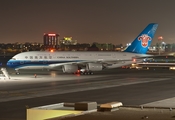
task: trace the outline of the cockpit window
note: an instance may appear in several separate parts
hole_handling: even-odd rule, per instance
[[[16,58],[12,58],[12,60],[16,60]]]

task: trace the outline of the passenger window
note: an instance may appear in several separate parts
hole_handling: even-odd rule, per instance
[[[35,56],[35,59],[38,59],[38,56]]]
[[[26,59],[29,57],[25,56]]]
[[[30,59],[33,59],[33,56],[30,56]]]
[[[50,59],[52,59],[52,56],[49,56]]]
[[[47,59],[47,56],[44,56],[45,59]]]
[[[42,59],[42,56],[40,56],[40,59]]]

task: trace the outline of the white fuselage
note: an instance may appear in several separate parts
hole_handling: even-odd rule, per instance
[[[111,64],[109,65],[110,66],[106,65],[106,68],[114,68],[119,67],[123,65],[130,64],[133,62],[133,58],[146,56],[145,54],[141,54],[122,52],[92,52],[86,51],[82,52],[78,51],[74,52],[74,51],[49,52],[43,51],[33,51],[29,52],[25,52],[15,55],[12,59],[8,61],[7,65],[10,67],[17,69],[15,70],[22,69],[43,69],[45,68],[50,69],[56,67],[73,64],[83,64],[92,63]]]
[[[18,60],[24,61],[29,60],[40,60],[47,61],[58,60],[56,61],[65,60],[63,61],[72,60],[78,60],[95,61],[109,61],[126,60],[132,60],[133,57],[137,57],[148,56],[144,54],[129,53],[125,52],[54,52],[36,51],[32,51],[30,52],[25,52],[18,54],[13,57],[13,59]]]

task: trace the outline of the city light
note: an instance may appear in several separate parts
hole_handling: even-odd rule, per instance
[[[64,40],[72,40],[72,37],[64,37]]]
[[[54,52],[53,48],[52,50],[51,48],[50,52]]]
[[[48,36],[56,36],[56,34],[48,34]]]
[[[165,42],[162,42],[162,44],[165,44]]]
[[[164,37],[160,36],[159,35],[158,40],[163,40],[163,38]]]
[[[131,44],[132,43],[127,43],[126,46],[130,46]]]

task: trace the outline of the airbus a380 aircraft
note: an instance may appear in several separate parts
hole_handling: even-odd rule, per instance
[[[20,69],[51,69],[62,68],[63,73],[74,73],[78,71],[82,71],[89,74],[93,72],[94,71],[100,71],[104,69],[107,69],[120,67],[124,65],[128,65],[133,63],[133,59],[148,56],[146,53],[153,39],[153,38],[158,26],[159,25],[155,23],[151,23],[140,33],[127,49],[123,52],[94,52],[90,51],[85,52],[83,51],[79,51],[73,52],[75,51],[69,52],[71,51],[64,52],[66,51],[56,52],[37,51],[33,51],[20,53],[16,55],[11,59],[7,62],[7,66],[8,66],[15,69],[18,75]]]

